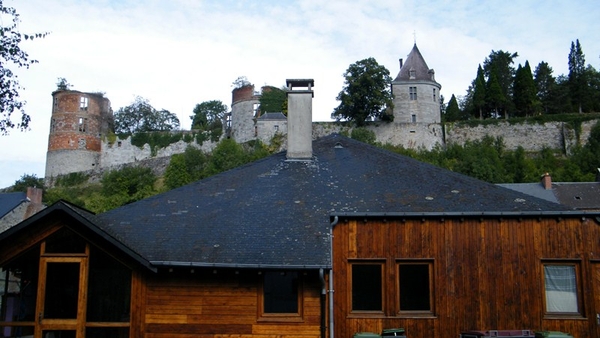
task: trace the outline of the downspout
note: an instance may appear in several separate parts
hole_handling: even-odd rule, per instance
[[[320,269],[319,270],[319,277],[322,285],[320,299],[320,313],[321,311],[320,330],[321,338],[327,338],[326,335],[326,282],[324,276],[324,269],[322,268]]]
[[[334,306],[333,295],[334,291],[333,278],[333,228],[337,225],[339,220],[338,216],[334,216],[333,222],[331,222],[330,235],[330,255],[332,262],[332,268],[329,275],[329,329],[330,333],[329,338],[335,338],[334,331]]]

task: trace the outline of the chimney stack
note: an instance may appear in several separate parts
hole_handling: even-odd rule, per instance
[[[403,65],[403,59],[401,58],[399,59],[400,69],[401,69]]]
[[[307,161],[312,159],[312,99],[314,95],[312,88],[314,85],[314,79],[286,79],[288,106],[288,114],[287,118],[288,122],[287,160]]]
[[[549,190],[552,189],[552,181],[551,177],[549,173],[545,173],[542,177],[542,184],[545,190]]]

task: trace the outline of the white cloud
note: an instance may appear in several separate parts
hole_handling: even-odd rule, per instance
[[[195,104],[216,99],[231,105],[231,84],[238,76],[245,75],[258,87],[266,85],[283,86],[286,78],[315,78],[314,120],[327,120],[337,103],[334,99],[343,86],[342,74],[350,64],[364,58],[373,57],[395,77],[399,70],[398,58],[406,58],[415,40],[430,67],[434,68],[447,102],[452,94],[463,95],[475,75],[477,67],[493,49],[519,53],[518,64],[528,59],[533,69],[542,60],[548,62],[558,76],[567,72],[567,57],[571,41],[579,38],[588,62],[599,68],[600,44],[595,35],[600,29],[598,6],[588,1],[520,1],[514,5],[505,1],[445,0],[428,2],[391,0],[373,1],[315,0],[293,1],[256,1],[179,0],[173,1],[55,0],[7,1],[3,4],[16,7],[22,18],[20,29],[24,32],[52,31],[48,38],[25,42],[23,46],[31,56],[41,62],[25,71],[19,71],[21,84],[27,89],[21,95],[28,101],[27,110],[33,117],[31,133],[14,132],[0,138],[0,187],[10,185],[24,173],[34,173],[42,178],[47,144],[52,94],[58,77],[66,77],[76,90],[105,92],[115,110],[131,103],[136,95],[148,98],[153,106],[170,110],[178,115],[184,127],[189,127],[189,116]]]

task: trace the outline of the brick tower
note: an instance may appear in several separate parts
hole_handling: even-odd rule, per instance
[[[101,146],[101,140],[113,127],[113,117],[110,102],[102,93],[87,93],[60,88],[52,93],[53,102],[45,174],[46,182],[50,182],[53,177],[70,173],[94,169],[100,164]]]

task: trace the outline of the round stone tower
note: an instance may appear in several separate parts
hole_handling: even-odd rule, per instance
[[[46,179],[49,183],[53,177],[70,173],[84,171],[96,168],[100,164],[101,146],[101,140],[113,127],[113,117],[110,102],[102,93],[87,93],[71,90],[60,89],[52,93],[53,102],[45,174]]]
[[[435,73],[433,69],[429,69],[423,57],[415,44],[408,56],[405,63],[400,59],[400,70],[397,76],[392,83],[392,90],[394,97],[394,121],[400,123],[441,123],[440,100],[440,93],[441,85],[435,81]]]
[[[236,142],[241,143],[256,139],[257,134],[255,119],[259,116],[256,116],[258,112],[259,102],[260,95],[254,92],[254,85],[249,84],[242,87],[233,89],[232,94],[231,114],[230,119],[227,124],[227,128],[228,136],[234,139]]]

